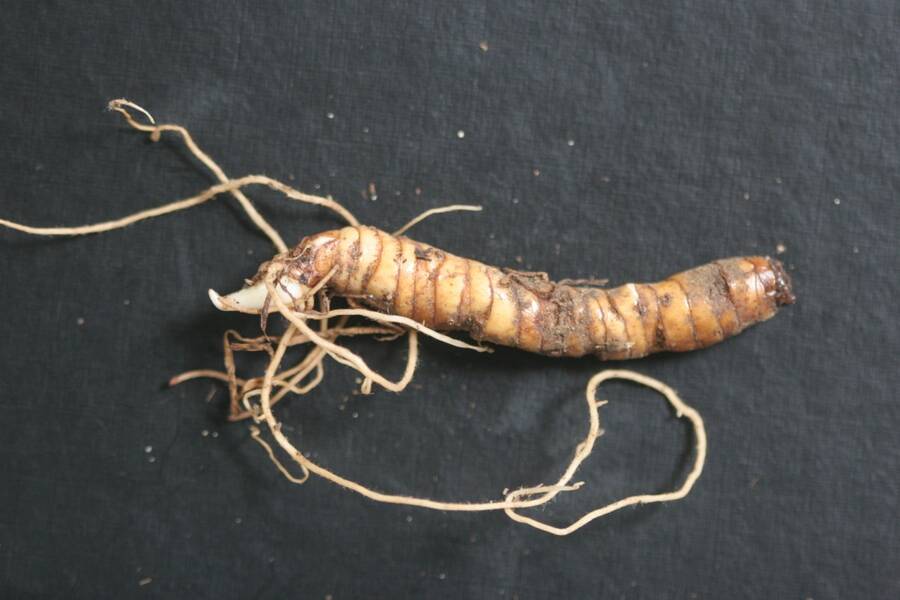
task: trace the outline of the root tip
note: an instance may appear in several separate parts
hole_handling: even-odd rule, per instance
[[[218,310],[222,311],[226,311],[230,310],[228,306],[221,295],[211,288],[208,291],[208,295],[212,303]]]

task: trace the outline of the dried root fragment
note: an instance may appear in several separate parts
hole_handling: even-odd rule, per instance
[[[310,235],[289,251],[262,264],[251,285],[224,298],[211,290],[210,297],[219,309],[261,314],[272,299],[264,281],[270,277],[280,298],[290,304],[308,288],[325,289],[331,296],[355,298],[390,318],[373,313],[365,315],[376,320],[391,318],[406,325],[444,331],[464,331],[475,339],[553,356],[577,357],[592,353],[604,360],[638,358],[661,351],[690,351],[713,345],[775,315],[779,306],[794,302],[789,278],[778,260],[758,256],[723,259],[679,273],[661,282],[646,284],[630,283],[611,289],[555,283],[544,273],[503,270],[367,226],[356,226]]]
[[[504,511],[511,519],[556,535],[567,535],[599,517],[629,505],[676,500],[687,495],[702,471],[706,455],[706,436],[702,418],[669,387],[652,378],[627,370],[606,370],[592,377],[586,389],[589,429],[560,478],[550,485],[522,486],[493,501],[451,502],[381,492],[346,478],[309,460],[285,435],[272,407],[289,394],[307,395],[322,382],[326,357],[356,370],[363,376],[362,393],[369,393],[374,384],[399,393],[411,383],[418,360],[418,334],[481,353],[491,349],[448,336],[441,331],[465,331],[472,338],[554,356],[594,354],[602,359],[638,358],[657,351],[687,351],[711,345],[774,315],[780,305],[794,302],[790,281],[779,262],[764,256],[723,259],[651,284],[628,284],[607,290],[596,280],[551,282],[546,274],[497,269],[401,236],[428,216],[455,210],[481,210],[478,206],[456,205],[428,210],[392,234],[361,225],[351,212],[334,200],[306,194],[262,174],[230,179],[181,126],[156,123],[147,111],[126,100],[114,100],[108,107],[122,115],[130,126],[158,141],[166,131],[179,135],[189,150],[221,182],[194,196],[108,222],[78,227],[32,227],[0,219],[0,225],[34,235],[73,236],[108,231],[195,206],[229,193],[277,249],[276,257],[263,264],[247,288],[223,297],[210,289],[210,298],[217,308],[259,314],[264,335],[252,339],[228,330],[223,337],[225,370],[192,370],[172,378],[171,386],[198,378],[211,378],[228,383],[231,420],[252,419],[251,434],[286,478],[301,485],[311,473],[376,501],[448,511]],[[577,470],[590,455],[601,432],[596,389],[608,379],[626,379],[661,392],[679,416],[691,421],[696,443],[693,466],[681,486],[672,492],[634,495],[589,512],[566,527],[556,527],[520,512],[552,501],[561,492],[578,490],[584,482],[571,482]],[[292,199],[332,210],[347,222],[349,227],[308,236],[291,250],[241,190],[250,185],[264,185]],[[409,349],[403,374],[395,382],[370,368],[363,358],[338,343],[339,338],[369,334],[384,342],[406,336]],[[238,377],[235,352],[267,352],[270,360],[262,376]],[[301,472],[294,476],[263,436],[258,424],[265,424],[269,435]],[[288,324],[284,333],[272,337],[264,331],[270,313],[282,316]],[[283,368],[287,351],[293,347],[307,350],[298,361]],[[344,298],[350,308],[332,308],[333,298]],[[149,122],[138,122],[130,112],[141,112]]]

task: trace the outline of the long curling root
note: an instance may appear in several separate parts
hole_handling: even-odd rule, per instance
[[[576,447],[573,457],[561,477],[555,484],[524,487],[508,493],[502,500],[482,502],[450,502],[412,496],[383,493],[344,477],[315,463],[301,453],[284,434],[272,408],[272,391],[276,383],[276,375],[290,342],[290,335],[286,334],[280,340],[265,372],[259,394],[259,405],[253,410],[256,420],[265,422],[273,439],[299,466],[304,473],[312,473],[347,489],[379,502],[448,511],[480,511],[503,510],[512,519],[546,532],[561,536],[570,534],[597,518],[630,505],[677,500],[687,495],[702,472],[706,454],[706,434],[702,419],[697,411],[683,402],[676,392],[658,380],[628,370],[607,370],[597,374],[589,382],[585,393],[590,424],[587,436]],[[556,527],[516,512],[520,509],[537,507],[552,501],[560,492],[581,489],[583,482],[570,483],[576,471],[592,452],[596,439],[601,435],[599,409],[605,402],[596,401],[596,390],[600,384],[609,379],[625,379],[647,386],[663,394],[679,416],[690,419],[694,430],[696,449],[694,464],[682,485],[676,490],[667,493],[634,495],[591,511],[566,527]],[[381,377],[359,364],[348,362],[368,378]],[[279,469],[292,481],[297,482],[280,463],[275,462]],[[294,317],[289,332],[302,323],[302,319]],[[409,336],[415,336],[415,331],[410,331]],[[276,460],[270,451],[270,459]],[[407,382],[405,376],[400,383]]]

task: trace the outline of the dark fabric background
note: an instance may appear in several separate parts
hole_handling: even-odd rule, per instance
[[[225,422],[225,389],[206,380],[166,389],[168,377],[185,369],[220,366],[220,334],[228,326],[256,333],[256,319],[214,311],[205,290],[234,290],[273,250],[229,199],[114,233],[53,241],[0,230],[0,433],[0,595],[5,597],[306,598],[887,598],[900,596],[898,300],[900,296],[900,12],[895,1],[759,2],[377,2],[127,2],[94,7],[58,2],[3,2],[0,23],[0,216],[38,225],[79,224],[112,218],[198,192],[213,180],[173,139],[155,145],[102,109],[110,98],[128,96],[165,121],[185,124],[231,176],[263,172],[307,191],[336,196],[366,222],[392,229],[426,208],[454,202],[481,203],[484,213],[439,216],[415,229],[414,236],[456,253],[555,276],[647,281],[723,256],[774,253],[782,243],[799,301],[770,321],[709,350],[619,364],[667,381],[705,416],[711,446],[707,468],[685,501],[624,510],[563,539],[546,535],[495,514],[450,514],[376,504],[317,479],[296,487],[278,474],[243,426]],[[320,463],[381,490],[447,499],[493,499],[506,487],[553,481],[586,431],[582,393],[598,361],[550,359],[502,349],[486,357],[425,341],[415,385],[403,394],[353,395],[355,373],[331,363],[325,383],[314,395],[285,404],[280,413],[303,449]],[[691,462],[691,433],[652,392],[625,383],[603,388],[605,435],[579,475],[588,485],[537,513],[559,524],[623,495],[677,486]],[[328,214],[252,189],[257,204],[290,241],[339,223]],[[352,344],[374,364],[397,375],[406,350],[373,342]],[[362,193],[374,181],[378,200]]]

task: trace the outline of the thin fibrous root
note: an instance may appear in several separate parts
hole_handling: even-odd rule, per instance
[[[556,527],[518,513],[513,509],[507,509],[506,514],[512,519],[552,534],[563,536],[574,532],[595,519],[631,505],[673,501],[684,498],[690,491],[702,472],[705,462],[707,447],[707,439],[703,419],[696,410],[685,403],[672,388],[655,379],[630,370],[605,370],[593,376],[587,384],[586,397],[590,419],[590,429],[586,439],[577,446],[575,455],[556,486],[564,486],[568,483],[581,463],[590,455],[595,441],[602,433],[600,426],[598,410],[607,401],[596,401],[596,390],[602,382],[612,379],[629,380],[657,391],[665,397],[679,418],[685,417],[692,423],[695,440],[695,459],[692,467],[681,486],[676,490],[666,493],[633,495],[590,511],[568,526]],[[507,495],[507,500],[512,501],[539,494],[549,502],[559,492],[546,492],[547,488],[532,487],[519,489]]]
[[[250,427],[252,438],[264,448],[269,458],[280,472],[290,481],[297,484],[302,484],[306,482],[309,476],[308,470],[301,466],[303,473],[301,477],[297,477],[290,473],[284,465],[276,457],[272,448],[266,441],[262,439],[260,429],[254,425]]]
[[[608,370],[595,375],[588,384],[586,394],[590,425],[587,437],[577,445],[575,454],[559,481],[552,485],[541,485],[522,488],[507,494],[503,500],[484,502],[447,502],[418,497],[383,493],[341,476],[313,462],[302,454],[286,437],[272,410],[271,394],[275,376],[290,342],[286,334],[279,342],[264,375],[259,397],[257,421],[265,421],[273,438],[282,448],[304,471],[318,475],[340,486],[379,502],[450,511],[475,511],[504,510],[510,518],[554,535],[567,535],[582,527],[594,519],[629,505],[674,500],[684,497],[690,490],[702,471],[706,453],[706,437],[702,419],[697,411],[684,403],[674,390],[654,379],[632,371],[620,370]],[[593,450],[594,442],[601,433],[598,409],[606,403],[595,399],[596,390],[600,383],[612,378],[625,379],[653,388],[664,395],[679,416],[686,416],[693,425],[696,441],[696,455],[694,464],[682,486],[673,492],[632,496],[591,511],[567,527],[559,528],[517,513],[517,509],[530,508],[548,503],[561,492],[579,489],[583,482],[569,483],[577,469]],[[304,322],[296,316],[289,331]],[[279,311],[288,308],[282,302]]]
[[[302,318],[315,320],[331,318],[337,316],[361,316],[382,324],[395,323],[420,332],[439,341],[455,347],[481,352],[493,352],[492,347],[472,345],[442,333],[436,331],[419,323],[412,319],[397,315],[392,315],[362,308],[354,308],[352,309],[334,309],[325,313],[305,312],[298,313]]]
[[[481,211],[483,207],[476,205],[464,205],[457,204],[434,208],[425,211],[416,217],[412,219],[400,228],[393,232],[393,236],[400,236],[414,226],[427,218],[436,214],[440,214],[457,211]]]
[[[262,185],[279,192],[292,199],[332,209],[347,220],[351,224],[356,224],[355,218],[333,200],[304,194],[272,178],[262,175],[250,175],[226,181],[210,187],[196,195],[132,214],[118,219],[80,226],[38,227],[21,224],[0,218],[0,225],[32,235],[49,236],[75,236],[99,233],[120,229],[141,221],[177,212],[200,205],[224,193],[238,193],[242,188],[253,185]],[[257,224],[264,234],[275,230],[250,206],[254,213],[247,212],[248,216],[257,215],[259,220]],[[287,248],[276,232],[277,237],[269,236],[278,251],[283,253]],[[243,206],[246,212],[249,206]]]

